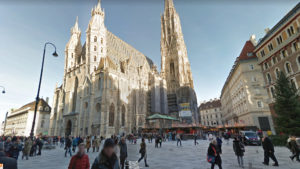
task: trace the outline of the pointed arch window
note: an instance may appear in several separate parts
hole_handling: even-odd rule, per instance
[[[275,92],[274,87],[271,87],[270,89],[272,98],[276,97],[275,96]]]
[[[75,112],[76,111],[76,107],[77,95],[78,83],[78,79],[76,76],[75,80],[74,87],[73,91],[74,89],[73,93],[72,108],[72,112]]]
[[[272,82],[271,75],[268,73],[267,72],[267,77],[268,83],[271,83]]]
[[[122,123],[121,121],[122,126],[125,126],[125,114],[126,110],[124,105],[122,105],[122,112],[121,117]]]
[[[97,56],[94,56],[94,60],[96,63],[97,59]]]
[[[103,38],[101,38],[101,44],[103,44]]]
[[[175,76],[175,72],[174,63],[173,60],[170,64],[170,74],[173,76]]]
[[[95,45],[94,47],[94,51],[97,51],[97,47]]]
[[[112,103],[109,109],[109,126],[114,126],[114,114],[115,108],[113,103]]]
[[[97,36],[94,36],[94,42],[97,42]]]
[[[285,67],[287,74],[291,73],[292,71],[291,66],[289,62],[287,62],[286,64],[285,62]]]
[[[278,68],[275,69],[276,78],[278,79],[280,75],[280,69]]]

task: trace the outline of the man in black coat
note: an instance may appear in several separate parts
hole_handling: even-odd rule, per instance
[[[264,151],[264,160],[263,164],[265,165],[269,165],[269,158],[271,158],[274,162],[273,166],[279,166],[278,162],[274,154],[274,147],[270,139],[270,137],[269,139],[266,135],[262,140],[262,144]]]
[[[0,164],[3,164],[3,169],[17,169],[17,160],[13,158],[8,157],[5,155],[4,148],[4,144],[2,141],[0,144]]]
[[[128,155],[127,150],[127,146],[126,142],[125,137],[122,137],[120,143],[119,141],[120,151],[120,161],[121,169],[124,169],[125,165],[125,161]]]

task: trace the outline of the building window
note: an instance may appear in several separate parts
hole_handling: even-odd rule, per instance
[[[299,67],[300,70],[300,56],[298,56],[297,59],[297,63]]]
[[[101,46],[101,53],[103,53],[103,48]]]
[[[280,74],[280,72],[279,68],[276,68],[275,70],[276,78],[279,78]]]
[[[122,123],[121,121],[122,126],[125,126],[125,114],[126,110],[124,104],[122,107],[122,116],[121,114]]]
[[[268,69],[268,63],[266,62],[265,61],[264,66],[265,70]]]
[[[262,108],[263,106],[261,101],[257,101],[257,104],[258,108]]]
[[[97,47],[95,45],[94,47],[94,51],[97,51]]]
[[[288,35],[291,36],[295,33],[293,27],[294,26],[290,26],[287,30]]]
[[[275,92],[274,87],[271,87],[270,89],[272,98],[276,97],[275,96]]]
[[[269,85],[272,81],[271,76],[268,72],[267,74],[267,78]]]
[[[44,120],[41,121],[41,126],[39,127],[44,128]]]
[[[100,112],[101,108],[101,107],[100,103],[97,103],[96,106],[96,112]]]
[[[282,58],[284,58],[288,56],[287,51],[286,50],[282,50],[281,53]]]
[[[101,44],[103,44],[103,38],[101,38]]]
[[[272,60],[273,64],[276,64],[277,62],[277,60],[275,56],[271,58],[273,59]]]
[[[288,63],[285,63],[285,67],[287,75],[288,74],[292,72],[292,71],[290,63],[286,62]]]
[[[272,51],[273,50],[273,46],[271,42],[268,46],[269,51]]]
[[[282,36],[281,35],[276,38],[278,44],[279,46],[282,42]]]
[[[297,89],[297,87],[294,79],[291,79],[290,82],[291,82],[291,86],[295,89]]]
[[[260,53],[263,58],[265,55],[265,53],[263,49]]]
[[[112,103],[109,109],[109,126],[114,126],[114,110],[115,112],[114,104]]]
[[[254,65],[250,64],[249,66],[251,71],[252,70],[254,69]]]
[[[95,55],[94,57],[94,61],[96,62],[97,61],[97,57]]]
[[[294,51],[298,51],[299,47],[298,48],[298,44],[299,43],[295,42],[291,45],[293,45],[293,49]]]
[[[94,36],[94,42],[97,42],[97,36]]]
[[[71,57],[72,59],[74,55],[74,54],[72,52]]]

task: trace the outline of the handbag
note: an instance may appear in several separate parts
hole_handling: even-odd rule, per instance
[[[213,156],[207,155],[207,161],[210,163],[215,163],[215,157]]]

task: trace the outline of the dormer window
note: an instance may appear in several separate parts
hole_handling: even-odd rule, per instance
[[[249,57],[253,56],[253,53],[252,52],[248,52],[247,55]]]

